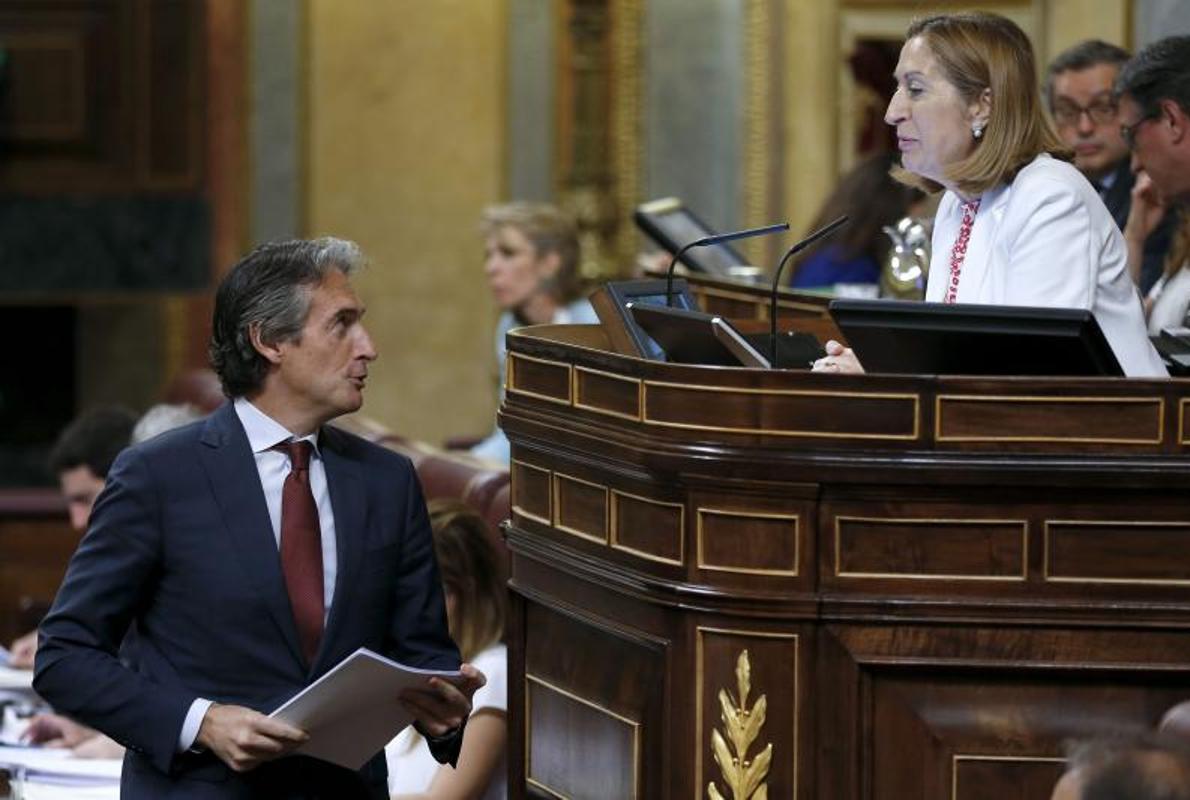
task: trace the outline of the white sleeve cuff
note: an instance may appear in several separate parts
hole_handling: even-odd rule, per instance
[[[184,753],[192,748],[196,740],[206,713],[213,704],[213,701],[197,698],[192,704],[184,720],[178,741],[177,752]]]

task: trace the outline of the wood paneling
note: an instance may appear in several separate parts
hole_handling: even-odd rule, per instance
[[[1067,739],[1153,726],[1164,710],[1190,693],[1190,604],[1187,600],[1190,465],[1180,453],[1180,425],[1190,380],[956,378],[867,376],[836,380],[808,373],[695,367],[643,361],[591,349],[576,329],[553,325],[538,338],[530,328],[509,339],[516,362],[532,365],[535,394],[509,392],[502,413],[517,460],[513,480],[534,515],[516,514],[507,530],[515,610],[511,641],[513,681],[535,676],[557,688],[538,717],[509,717],[515,740],[532,724],[534,740],[512,748],[512,797],[551,795],[527,781],[526,765],[571,792],[593,784],[608,797],[631,791],[578,757],[583,749],[618,779],[632,771],[625,720],[640,723],[640,797],[705,797],[713,783],[726,798],[731,771],[718,764],[710,740],[724,713],[746,708],[759,730],[742,754],[730,748],[725,759],[764,764],[767,796],[853,800],[1049,798]],[[642,420],[568,402],[563,375],[582,385],[585,373],[599,374],[601,403],[638,381],[646,394]]]

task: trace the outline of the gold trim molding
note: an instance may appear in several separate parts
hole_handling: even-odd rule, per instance
[[[573,385],[571,391],[574,407],[580,409],[631,421],[638,422],[642,421],[643,399],[643,388],[641,379],[627,377],[616,373],[574,365],[572,375]],[[636,390],[637,413],[633,415],[596,406],[584,402],[579,390],[581,385],[579,374],[589,374],[633,385]]]
[[[610,489],[611,500],[610,531],[609,543],[612,549],[630,554],[647,560],[670,565],[683,566],[685,557],[685,504],[660,501],[615,489]],[[621,544],[618,539],[619,497],[629,498],[636,501],[666,508],[677,508],[679,516],[677,532],[679,548],[679,556],[676,560]]]
[[[967,519],[868,517],[837,514],[834,518],[834,576],[842,578],[915,580],[948,580],[982,582],[1022,582],[1027,580],[1028,564],[1028,521],[1015,519]],[[1020,525],[1022,559],[1020,575],[980,575],[964,574],[845,572],[840,570],[842,557],[841,538],[841,521],[883,524],[938,525]]]
[[[524,687],[525,709],[525,734],[524,749],[526,782],[558,798],[568,798],[563,793],[532,777],[532,743],[531,684],[535,684],[544,689],[584,706],[591,708],[628,727],[632,736],[633,760],[633,792],[629,798],[637,798],[641,790],[641,767],[640,763],[641,741],[641,722],[617,713],[591,700],[569,691],[526,671]]]
[[[1190,528],[1190,521],[1080,520],[1055,520],[1045,520],[1043,527],[1043,545],[1042,578],[1046,583],[1133,585],[1142,586],[1190,586],[1190,579],[1167,578],[1119,578],[1088,576],[1054,576],[1050,574],[1051,552],[1051,526],[1107,527],[1168,528]]]
[[[573,398],[573,365],[569,363],[529,356],[520,353],[508,352],[506,368],[506,392],[534,398],[565,406],[571,406]],[[564,368],[567,372],[566,382],[568,395],[565,399],[524,389],[517,386],[516,363],[521,360],[550,366]]]
[[[1037,396],[940,394],[935,397],[935,442],[996,442],[1043,443],[1160,445],[1163,440],[1165,413],[1165,403],[1162,397],[1141,398],[1131,397],[1098,397]],[[1110,404],[1157,404],[1158,418],[1156,429],[1156,438],[1148,439],[1132,438],[1045,436],[1007,436],[991,435],[969,436],[943,436],[942,431],[943,405],[945,401],[1006,403],[1010,402],[1027,403],[1074,404],[1087,403]]]
[[[606,485],[582,479],[563,473],[554,471],[552,478],[551,487],[552,527],[556,530],[593,542],[604,545],[609,544],[608,525],[610,520],[609,499],[609,490]],[[604,516],[604,529],[601,536],[564,525],[561,521],[561,493],[560,482],[563,480],[597,489],[603,493]]]
[[[511,459],[510,464],[510,510],[518,515],[547,526],[552,526],[553,508],[553,489],[552,472],[548,469],[515,459]],[[527,510],[515,502],[516,494],[516,485],[511,485],[515,479],[517,467],[533,470],[545,474],[548,486],[547,499],[549,518],[543,517]]]
[[[799,576],[799,565],[801,552],[800,539],[800,515],[768,512],[733,510],[703,507],[697,507],[696,512],[696,539],[697,567],[703,570],[729,573],[789,577]],[[770,569],[724,566],[709,564],[704,559],[704,515],[713,515],[734,517],[746,519],[774,519],[792,522],[794,530],[794,549],[792,569]]]

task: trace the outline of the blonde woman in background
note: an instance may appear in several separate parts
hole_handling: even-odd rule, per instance
[[[436,762],[412,726],[404,730],[386,748],[390,792],[395,800],[451,800],[469,798],[501,800],[506,797],[507,783],[507,648],[502,642],[506,616],[506,591],[501,572],[484,520],[462,503],[452,500],[434,500],[428,506],[436,555],[442,579],[450,631],[464,661],[475,665],[487,678],[487,684],[474,694],[457,768]]]

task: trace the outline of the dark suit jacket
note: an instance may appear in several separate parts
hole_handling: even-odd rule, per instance
[[[1138,283],[1142,295],[1146,295],[1163,273],[1165,256],[1170,246],[1175,224],[1175,214],[1167,212],[1159,225],[1145,241],[1142,264]],[[1104,195],[1104,202],[1122,232],[1126,224],[1131,204],[1131,191],[1135,182],[1135,177],[1131,171],[1129,158],[1125,158],[1116,168],[1114,182]]]
[[[334,596],[320,649],[309,669],[305,666],[280,567],[280,559],[253,455],[232,404],[226,404],[209,418],[126,450],[114,464],[51,611],[42,624],[34,686],[57,709],[103,731],[128,747],[121,794],[126,798],[205,797],[386,797],[384,757],[379,753],[358,774],[304,756],[281,759],[239,776],[209,754],[176,754],[177,741],[190,703],[200,697],[270,712],[362,645],[414,666],[455,669],[459,655],[448,635],[441,588],[421,489],[409,459],[336,429],[324,428],[319,437],[336,527],[338,566]],[[116,652],[127,628],[136,620],[138,672],[120,665]],[[457,755],[458,739],[437,756],[442,761]]]

